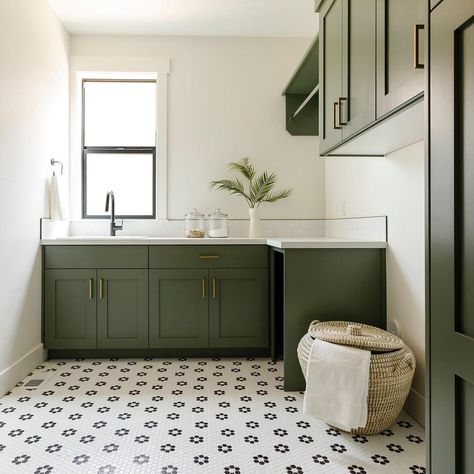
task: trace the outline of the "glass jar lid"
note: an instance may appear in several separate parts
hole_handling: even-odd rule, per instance
[[[218,208],[208,215],[208,217],[216,219],[228,218],[228,214],[224,213]]]
[[[196,208],[193,208],[189,213],[185,215],[185,218],[190,219],[202,219],[206,216],[205,215],[200,213]]]

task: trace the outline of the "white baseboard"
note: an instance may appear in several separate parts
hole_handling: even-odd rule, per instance
[[[5,369],[0,372],[0,397],[6,393],[15,385],[26,377],[31,371],[45,360],[45,353],[43,344],[39,344],[29,352]]]
[[[407,398],[404,408],[404,410],[418,422],[421,426],[425,427],[425,398],[415,390],[412,388]]]

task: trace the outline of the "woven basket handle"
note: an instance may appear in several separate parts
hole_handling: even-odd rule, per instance
[[[313,320],[310,324],[308,330],[308,332],[312,332],[311,331],[316,325],[320,323],[320,321],[318,320]]]
[[[346,329],[346,332],[351,335],[355,336],[359,336],[363,333],[361,332],[362,328],[361,325],[356,323],[357,324],[349,324]]]
[[[410,368],[414,368],[416,363],[414,357],[412,353],[409,352],[405,354],[403,358],[402,363],[410,367]]]

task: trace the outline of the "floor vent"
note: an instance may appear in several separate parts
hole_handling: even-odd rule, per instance
[[[55,370],[47,370],[45,371],[37,372],[26,377],[19,385],[21,387],[26,390],[30,391],[35,390],[39,388],[43,388],[46,382],[50,380],[56,372]]]
[[[30,388],[36,388],[40,385],[46,380],[44,379],[31,379],[23,385],[25,386],[23,387]]]

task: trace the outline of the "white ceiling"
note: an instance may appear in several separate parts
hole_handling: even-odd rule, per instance
[[[313,37],[317,30],[317,16],[314,12],[314,0],[48,0],[52,7],[68,31],[74,34],[113,34],[156,35],[217,36],[307,37]]]

